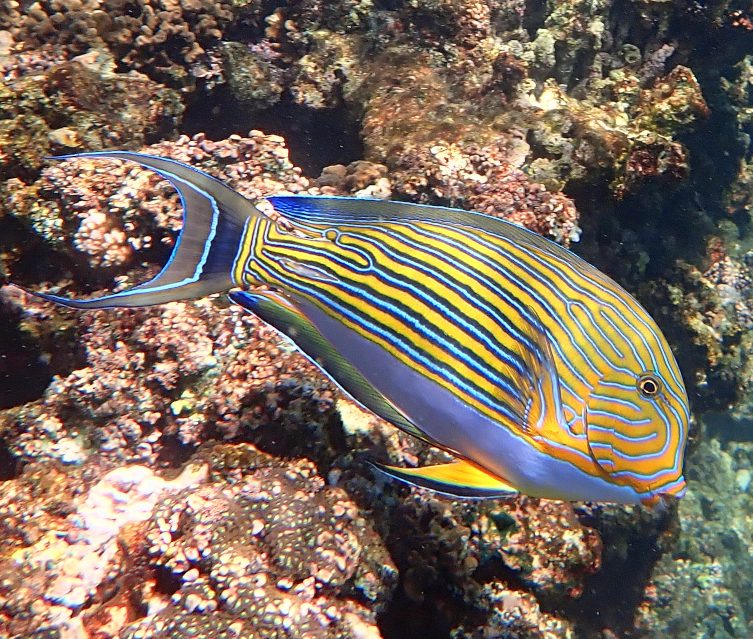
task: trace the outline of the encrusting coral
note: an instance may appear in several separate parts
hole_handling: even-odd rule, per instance
[[[186,613],[219,611],[213,623],[217,628],[225,617],[227,625],[242,628],[238,636],[286,637],[290,636],[347,637],[354,632],[353,626],[368,628],[375,618],[356,601],[360,598],[373,604],[384,600],[395,580],[396,572],[374,533],[341,489],[326,488],[311,463],[280,464],[250,448],[227,447],[215,449],[211,455],[217,471],[232,481],[224,491],[215,483],[176,496],[157,507],[146,531],[146,544],[153,563],[174,573],[183,582],[166,609],[146,617],[124,636],[173,636],[166,629],[193,625],[197,616]],[[338,599],[338,594],[348,592],[354,599],[350,602]]]
[[[205,462],[191,464],[177,477],[167,482],[145,466],[121,466],[108,473],[86,491],[82,486],[66,519],[60,514],[54,529],[40,530],[33,544],[18,549],[6,560],[0,585],[0,628],[21,637],[50,626],[70,636],[178,638],[201,630],[209,636],[327,637],[378,636],[374,627],[374,611],[384,601],[397,575],[383,546],[343,490],[326,487],[310,462],[283,463],[248,446],[220,446],[210,451]],[[160,589],[157,582],[161,569],[170,572],[181,585],[170,594]],[[0,509],[10,516],[21,516],[4,497]],[[141,607],[149,613],[129,625]],[[12,575],[13,570],[24,577],[22,587]]]
[[[173,157],[208,171],[254,200],[273,193],[345,194],[459,206],[505,217],[588,254],[606,253],[610,272],[641,292],[686,354],[686,377],[693,396],[714,407],[735,403],[736,433],[745,430],[750,409],[744,398],[752,383],[750,236],[752,84],[750,46],[753,16],[741,3],[586,2],[301,0],[285,3],[236,0],[44,0],[28,3],[0,2],[0,279],[78,296],[124,287],[151,276],[166,259],[181,221],[177,197],[165,181],[130,164],[87,159],[46,165],[45,155],[119,147]],[[224,637],[406,637],[428,633],[459,638],[665,635],[674,630],[745,633],[752,614],[742,594],[749,585],[733,576],[751,536],[738,513],[747,509],[750,455],[743,443],[704,443],[689,465],[719,468],[714,494],[690,470],[691,494],[680,506],[681,523],[691,535],[672,549],[671,516],[531,500],[478,504],[452,503],[372,477],[359,458],[365,450],[408,466],[445,457],[355,408],[266,325],[216,299],[180,302],[150,309],[82,314],[51,307],[14,288],[3,288],[0,311],[23,341],[0,344],[7,361],[28,361],[13,351],[31,351],[54,377],[42,396],[0,412],[0,635],[19,637]],[[292,118],[284,137],[252,131],[232,119],[272,113],[279,104],[299,114],[322,113],[353,129],[364,152],[307,175],[291,161],[306,134],[304,118]],[[624,580],[625,592],[642,592],[635,609],[601,617],[593,584]],[[719,148],[704,149],[702,131],[725,131]],[[646,556],[630,557],[632,539],[654,544]],[[736,515],[719,511],[732,482]],[[622,205],[647,207],[641,215],[612,216]],[[94,498],[110,507],[97,524],[91,516]],[[218,135],[178,135],[208,124]],[[702,222],[694,240],[683,241],[681,230]],[[720,171],[702,169],[719,157]]]
[[[188,3],[171,0],[147,0],[131,3],[120,0],[45,0],[32,3],[22,11],[16,2],[6,2],[0,21],[16,41],[30,48],[51,44],[74,55],[93,49],[109,49],[119,62],[131,69],[142,71],[160,81],[172,86],[189,86],[207,70],[204,58],[208,48],[222,40],[224,29],[234,21],[253,20],[261,3],[257,0],[235,1],[194,0]]]

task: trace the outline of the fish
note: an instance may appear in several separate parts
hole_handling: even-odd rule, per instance
[[[40,298],[77,309],[141,307],[221,293],[280,332],[356,403],[413,436],[452,455],[452,462],[412,468],[373,463],[390,477],[455,498],[503,499],[522,494],[547,499],[656,505],[684,496],[683,460],[690,419],[689,402],[680,371],[669,344],[649,313],[615,281],[565,248],[531,231],[493,216],[463,210],[401,202],[347,197],[276,195],[265,199],[280,217],[275,220],[226,184],[191,166],[168,158],[127,151],[101,151],[53,158],[61,160],[84,158],[131,161],[157,173],[177,189],[182,207],[183,225],[168,262],[153,279],[126,290],[83,301],[37,291]]]

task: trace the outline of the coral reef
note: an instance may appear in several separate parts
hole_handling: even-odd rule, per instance
[[[486,639],[490,637],[529,637],[533,639],[571,639],[577,636],[571,624],[557,616],[543,612],[535,597],[527,593],[509,590],[498,584],[484,585],[479,600],[491,612],[485,625],[470,631],[463,627],[454,630],[451,635],[452,639]]]
[[[751,501],[751,470],[753,462],[753,449],[749,442],[729,442],[723,445],[713,438],[701,443],[688,462],[689,493],[678,507],[682,533],[673,549],[659,561],[647,586],[635,620],[634,637],[655,637],[670,634],[683,637],[700,636],[735,637],[749,635],[753,629],[753,611],[750,598],[752,566],[749,550],[753,537],[750,515],[753,508]]]
[[[142,145],[173,133],[183,111],[183,106],[177,93],[158,84],[139,74],[114,73],[114,61],[105,53],[92,52],[66,61],[54,63],[38,74],[25,73],[0,85],[0,166],[6,178],[14,175],[27,176],[40,169],[44,156],[79,150],[94,150],[106,147]]]
[[[429,539],[422,539],[420,544],[393,541],[399,567],[402,559],[406,564],[402,585],[408,599],[418,604],[425,601],[434,607],[445,598],[444,605],[440,604],[447,626],[457,626],[452,635],[459,637],[493,636],[520,637],[572,637],[573,624],[541,610],[542,601],[549,606],[567,605],[580,597],[587,577],[600,569],[601,541],[599,533],[580,524],[571,505],[527,499],[494,505],[456,506],[424,496],[407,502],[398,508],[396,530],[402,529],[407,521],[428,521],[427,532]],[[464,615],[452,613],[452,591],[461,593],[465,605],[476,610],[483,622],[472,622]]]
[[[267,33],[292,59],[294,74],[290,90],[296,100],[317,109],[336,104],[338,95],[363,113],[362,130],[369,159],[385,163],[411,184],[405,194],[415,194],[415,181],[424,180],[431,147],[448,147],[465,162],[502,157],[555,192],[578,180],[610,179],[616,196],[621,197],[648,178],[677,184],[688,170],[686,152],[678,137],[692,130],[709,113],[697,81],[691,69],[667,64],[678,47],[671,42],[650,42],[645,50],[624,40],[626,33],[609,33],[605,18],[609,3],[564,3],[545,15],[527,15],[523,5],[480,2],[399,3],[390,9],[373,9],[368,16],[365,4],[344,2],[325,12],[319,2],[312,0],[287,13],[288,21]],[[464,203],[455,193],[433,192],[431,183],[419,191],[428,199]],[[496,179],[493,172],[478,171],[491,184]],[[289,49],[305,51],[297,60]],[[541,19],[540,29],[531,27]]]
[[[728,252],[726,240],[719,236],[710,238],[707,248],[707,267],[703,269],[684,263],[682,284],[669,285],[669,299],[680,314],[701,354],[696,358],[695,381],[699,394],[713,408],[733,403],[739,394],[748,395],[753,383],[753,344],[751,340],[753,325],[753,253],[747,251],[741,255],[738,249],[733,256]],[[748,418],[750,414],[749,402],[744,400],[737,403],[734,411],[738,419]]]
[[[167,481],[145,466],[121,466],[106,474],[86,491],[80,482],[68,515],[59,509],[46,523],[28,521],[14,503],[34,478],[28,475],[10,482],[0,508],[21,532],[35,536],[5,559],[0,580],[0,632],[27,637],[46,628],[71,636],[124,637],[178,637],[202,631],[207,636],[329,637],[378,636],[373,619],[395,582],[396,572],[379,539],[341,488],[327,488],[310,462],[283,463],[248,446],[225,446],[208,451],[205,462],[187,466],[179,476]],[[60,473],[47,484],[58,500],[65,500],[66,481]],[[165,570],[179,586],[164,589]],[[129,624],[142,607],[149,613]]]
[[[69,252],[78,262],[83,254],[91,266],[127,268],[133,264],[135,251],[172,244],[174,233],[180,226],[180,209],[177,196],[168,184],[153,173],[138,169],[133,164],[99,159],[81,159],[48,166],[37,181],[28,183],[20,179],[9,180],[6,187],[8,214],[26,224],[55,249]],[[226,140],[216,142],[199,135],[189,138],[183,135],[174,142],[162,142],[143,150],[151,153],[167,155],[181,161],[190,162],[217,174],[253,200],[277,192],[300,192],[310,184],[290,162],[282,139],[277,136],[265,136],[256,130],[250,137],[233,136]],[[6,270],[13,272],[12,264]]]
[[[225,446],[212,451],[215,470],[231,481],[224,490],[216,482],[175,496],[158,507],[148,525],[145,540],[153,564],[169,571],[182,583],[165,608],[144,618],[125,632],[124,637],[171,637],[205,623],[197,613],[217,612],[211,624],[215,633],[236,626],[236,636],[300,637],[353,637],[354,627],[373,628],[374,615],[357,602],[359,598],[372,604],[383,602],[397,574],[376,535],[341,489],[326,488],[310,462],[283,465],[251,449]],[[338,593],[350,595],[355,600],[338,599]]]
[[[578,240],[580,232],[577,212],[571,200],[561,194],[548,192],[544,187],[531,181],[524,172],[510,165],[505,151],[499,148],[489,147],[480,149],[435,145],[427,149],[415,149],[402,155],[391,175],[395,190],[402,194],[421,200],[439,199],[460,207],[498,216],[550,237],[566,245]]]
[[[275,333],[238,309],[216,310],[210,300],[194,304],[174,303],[157,308],[126,312],[112,319],[98,313],[80,317],[81,345],[86,351],[87,364],[53,380],[42,400],[6,411],[0,418],[0,431],[10,451],[20,460],[51,458],[64,463],[79,463],[91,454],[117,461],[154,463],[174,446],[195,446],[211,433],[227,438],[237,436],[240,427],[253,428],[279,418],[282,408],[292,404],[304,423],[308,412],[314,416],[331,404],[329,386],[318,379],[312,366],[299,355],[284,351]]]
[[[27,47],[56,40],[70,55],[104,50],[121,68],[145,71],[155,79],[192,90],[190,78],[203,80],[207,89],[226,81],[233,102],[243,109],[260,112],[284,98],[313,110],[345,106],[359,115],[368,160],[386,164],[393,173],[394,193],[419,200],[494,210],[517,221],[525,204],[538,214],[536,227],[565,243],[578,238],[576,209],[560,190],[576,181],[611,179],[616,197],[636,189],[648,179],[676,184],[687,173],[687,153],[679,137],[692,130],[708,111],[692,70],[667,63],[679,47],[663,34],[642,48],[625,40],[625,33],[610,34],[604,16],[609,3],[566,3],[545,15],[526,15],[526,7],[485,2],[409,2],[379,7],[370,2],[305,0],[281,9],[254,2],[189,3],[139,2],[133,8],[118,2],[88,0],[67,8],[55,2],[36,3],[25,12],[8,4],[6,23],[11,38]],[[528,193],[521,203],[509,194],[518,188]],[[471,183],[474,192],[470,197],[462,185]]]
[[[7,561],[24,580],[21,586],[12,578],[6,578],[0,585],[0,607],[7,612],[9,608],[19,609],[7,625],[11,633],[26,635],[39,628],[51,626],[73,634],[82,627],[82,618],[72,615],[100,594],[104,584],[118,578],[121,548],[118,537],[122,528],[147,519],[157,501],[169,493],[201,481],[207,468],[187,468],[181,476],[168,483],[145,467],[132,466],[118,468],[105,475],[84,495],[65,523],[59,521],[54,529],[47,530],[32,544],[16,550]],[[21,516],[4,494],[3,511],[19,520]],[[22,521],[15,525],[29,530],[28,522]],[[61,536],[61,524],[68,530]],[[27,613],[19,615],[20,609]]]
[[[744,636],[751,633],[748,578],[750,445],[727,438],[749,439],[753,307],[750,236],[753,115],[753,15],[745,2],[523,2],[519,0],[298,0],[287,2],[184,0],[4,0],[0,7],[0,280],[79,296],[127,286],[153,275],[171,248],[181,220],[177,197],[165,181],[130,164],[88,159],[45,165],[46,155],[116,147],[137,149],[193,163],[255,200],[278,192],[389,197],[475,209],[527,226],[589,256],[646,300],[676,346],[697,408],[733,406],[730,419],[694,432],[697,450],[687,463],[692,487],[676,513],[543,502],[453,503],[372,477],[360,460],[364,450],[409,466],[446,457],[358,410],[268,327],[217,299],[175,303],[152,309],[80,314],[53,308],[15,288],[0,288],[0,400],[0,514],[0,635],[19,637],[405,637]],[[310,135],[305,123],[332,117],[363,144],[363,157],[339,157],[317,177],[295,166]],[[283,113],[282,136],[249,130],[263,113],[267,123]],[[25,386],[18,368],[29,365],[39,379]]]

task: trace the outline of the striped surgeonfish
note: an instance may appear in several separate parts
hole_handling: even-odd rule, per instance
[[[358,403],[405,431],[456,456],[455,462],[419,468],[381,467],[389,476],[459,497],[501,497],[520,493],[553,499],[656,503],[666,496],[681,497],[685,490],[682,467],[689,420],[688,400],[675,359],[659,328],[637,301],[611,279],[564,248],[518,226],[482,214],[406,203],[331,197],[277,196],[267,200],[285,220],[273,221],[237,192],[203,172],[166,158],[116,151],[66,156],[131,160],[155,171],[177,188],[183,206],[184,224],[169,262],[153,280],[128,290],[83,302],[43,293],[44,298],[78,309],[144,306],[231,290],[230,299],[279,330]]]

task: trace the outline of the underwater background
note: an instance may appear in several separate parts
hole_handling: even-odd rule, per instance
[[[694,416],[686,462],[688,493],[676,506],[664,509],[519,498],[507,501],[455,502],[375,477],[365,461],[370,456],[406,465],[447,460],[446,456],[357,408],[270,327],[218,297],[151,308],[83,313],[55,307],[12,286],[0,286],[0,638],[75,639],[260,638],[405,639],[753,637],[753,5],[747,0],[50,0],[39,2],[0,0],[0,283],[84,297],[124,288],[153,276],[167,259],[181,225],[180,203],[169,183],[133,165],[92,159],[50,164],[45,156],[117,148],[168,156],[208,171],[251,199],[282,193],[353,195],[450,206],[490,213],[524,225],[574,250],[634,293],[663,329],[682,368]]]

